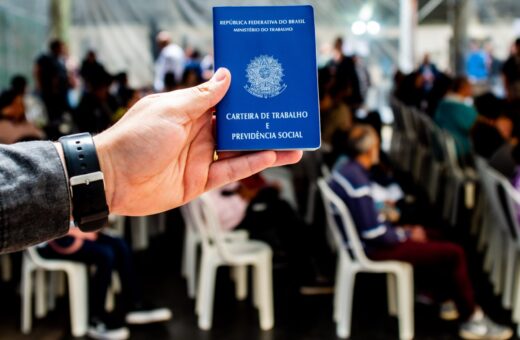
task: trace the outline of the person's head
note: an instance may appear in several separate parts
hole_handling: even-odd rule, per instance
[[[520,55],[520,37],[515,40],[514,47],[516,54]]]
[[[85,61],[90,62],[88,63],[93,63],[97,61],[97,56],[95,51],[93,50],[89,50],[86,55],[85,57]]]
[[[379,163],[380,143],[379,137],[373,127],[363,124],[358,124],[352,128],[349,134],[347,146],[347,154],[350,158],[355,160],[365,168],[368,169]]]
[[[425,65],[429,65],[431,62],[430,54],[429,53],[425,53],[423,57],[423,59],[422,64]]]
[[[3,92],[0,96],[0,118],[15,121],[21,121],[25,120],[25,107],[23,99],[23,95],[10,90]]]
[[[343,44],[344,42],[342,37],[337,37],[334,41],[334,50],[341,52],[343,51]]]
[[[467,77],[463,76],[459,76],[455,78],[454,78],[452,82],[450,92],[454,93],[462,97],[467,98],[472,96],[472,86]]]
[[[57,39],[53,39],[49,44],[49,49],[52,55],[56,56],[60,56],[64,53],[65,49],[64,48],[64,44],[61,40]]]
[[[157,34],[156,39],[157,47],[158,45],[159,49],[162,49],[167,46],[171,43],[171,36],[169,32],[165,31],[162,31]]]
[[[27,80],[25,76],[21,75],[16,75],[11,78],[11,83],[10,81],[11,86],[11,90],[17,94],[22,95],[24,95],[26,91],[27,85]]]
[[[91,91],[94,96],[100,101],[105,101],[109,94],[109,89],[111,85],[113,80],[113,76],[104,70],[100,72],[96,72],[93,76],[91,80]]]

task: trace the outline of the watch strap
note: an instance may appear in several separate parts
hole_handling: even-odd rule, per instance
[[[88,232],[99,230],[108,222],[108,207],[106,201],[104,186],[104,179],[100,167],[94,143],[92,137],[89,133],[82,133],[65,136],[59,139],[63,149],[67,171],[69,176],[70,191],[73,208],[72,214],[76,225],[83,231]]]

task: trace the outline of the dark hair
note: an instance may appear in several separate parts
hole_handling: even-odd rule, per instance
[[[494,120],[501,116],[505,114],[504,109],[505,111],[505,102],[490,92],[480,95],[475,98],[474,103],[476,109],[479,114],[487,118]]]
[[[54,39],[50,41],[49,46],[50,51],[55,52],[60,48],[63,46],[63,42],[59,39]]]
[[[27,86],[27,80],[25,76],[21,75],[16,75],[11,78],[11,83],[10,81],[11,86],[11,90],[15,92],[17,94],[24,94],[25,91]]]
[[[520,47],[520,37],[518,37],[515,41],[515,45],[518,47]]]
[[[18,94],[11,90],[7,90],[9,91],[4,91],[4,92],[0,94],[0,117],[1,115],[1,111],[6,107],[12,104],[18,95]]]
[[[373,127],[369,125],[363,124],[357,124],[350,130],[349,135],[347,146],[347,155],[353,159],[365,153],[370,150],[373,145],[368,139],[371,135],[377,138],[377,134]]]
[[[455,92],[459,92],[463,87],[469,83],[468,78],[465,76],[458,76],[454,78],[451,83],[451,91]]]

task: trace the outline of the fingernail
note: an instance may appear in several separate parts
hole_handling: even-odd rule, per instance
[[[213,79],[215,82],[219,82],[223,81],[226,77],[226,73],[224,69],[225,68],[219,68],[215,73],[213,76]]]

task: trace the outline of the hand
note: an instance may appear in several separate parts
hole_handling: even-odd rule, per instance
[[[424,243],[428,241],[428,238],[426,232],[424,228],[420,226],[414,226],[408,229],[410,233],[410,240],[420,243]]]
[[[179,206],[191,200],[206,191],[249,176],[269,167],[294,163],[300,160],[302,151],[263,151],[245,154],[233,153],[222,154],[218,161],[213,161],[215,142],[212,131],[212,116],[213,108],[224,96],[231,82],[231,75],[227,69],[219,69],[210,81],[195,87],[167,93],[149,95],[136,103],[119,122],[106,131],[94,137],[101,168],[105,176],[105,184],[107,203],[112,213],[131,216],[153,214]]]

